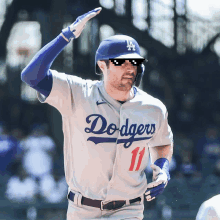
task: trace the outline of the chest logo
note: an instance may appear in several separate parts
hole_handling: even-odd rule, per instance
[[[130,147],[133,142],[136,141],[146,140],[152,138],[152,136],[155,132],[156,128],[155,129],[155,124],[130,124],[129,126],[129,119],[126,119],[126,123],[119,128],[118,128],[116,124],[112,123],[108,124],[106,118],[99,114],[90,114],[86,119],[87,124],[91,125],[90,126],[85,128],[85,132],[88,133],[96,134],[98,136],[89,137],[86,141],[91,141],[95,143],[95,144],[102,143],[110,143],[117,142],[117,144],[124,143],[124,147],[126,148]],[[126,138],[116,139],[118,138],[114,138],[110,137],[117,131],[119,131],[120,136]],[[109,136],[105,137],[99,137],[100,134],[106,134]],[[144,134],[148,134],[147,138]],[[140,135],[137,138],[136,135]],[[145,137],[139,137],[143,135]]]
[[[97,106],[98,105],[106,103],[106,102],[102,100],[103,101],[96,101]]]

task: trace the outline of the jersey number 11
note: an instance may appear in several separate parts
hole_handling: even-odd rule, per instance
[[[129,170],[129,171],[133,171],[134,169],[135,162],[137,157],[138,151],[139,153],[138,161],[135,171],[138,171],[140,167],[145,151],[145,147],[139,152],[140,147],[135,148],[132,152],[132,156],[131,163]]]

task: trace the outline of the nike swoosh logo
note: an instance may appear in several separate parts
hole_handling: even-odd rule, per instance
[[[98,101],[95,103],[98,105],[106,103],[105,101],[100,102]]]

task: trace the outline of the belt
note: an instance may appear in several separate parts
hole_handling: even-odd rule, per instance
[[[113,210],[121,208],[122,206],[126,204],[126,201],[124,200],[120,200],[108,202],[100,200],[93,200],[82,196],[81,204],[94,207],[100,208],[102,210],[106,209],[107,210]],[[70,191],[68,195],[68,199],[69,199],[74,202],[74,198],[75,194],[74,193]],[[129,200],[130,204],[135,203],[133,202],[141,201],[141,197],[137,197],[137,198]]]

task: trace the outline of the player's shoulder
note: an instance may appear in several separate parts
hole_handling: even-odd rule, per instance
[[[215,205],[220,203],[220,194],[216,195],[207,200],[203,202],[203,205],[207,207],[207,206],[210,207],[215,206]]]
[[[139,100],[141,100],[142,104],[142,105],[154,108],[159,110],[163,112],[164,113],[166,113],[167,109],[164,103],[159,99],[142,90],[139,88],[135,87],[136,91],[137,91],[136,94],[137,95]]]
[[[85,79],[81,77],[76,75],[72,75],[67,73],[61,72],[59,72],[55,70],[50,70],[53,76],[54,77],[59,78],[57,79],[62,80],[69,81],[67,82],[71,85],[76,85],[85,87],[85,86],[87,87],[91,87],[99,83],[99,81],[98,80],[86,79]]]
[[[196,220],[201,220],[205,218],[206,219],[212,216],[212,219],[218,219],[220,218],[219,205],[220,198],[220,194],[214,196],[209,199],[204,201],[201,205],[198,211],[196,218]]]

